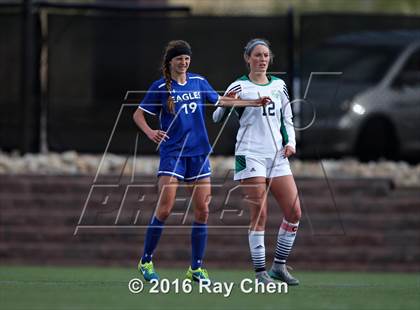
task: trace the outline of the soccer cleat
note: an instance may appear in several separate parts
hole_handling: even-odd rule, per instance
[[[262,272],[257,272],[255,277],[256,277],[257,282],[260,282],[265,284],[274,283],[273,279],[270,276],[267,272],[268,271],[260,271]]]
[[[190,266],[186,274],[186,278],[196,282],[201,282],[201,281],[210,283],[211,282],[209,278],[207,270],[202,268],[198,268],[194,270]]]
[[[138,265],[138,269],[142,274],[145,280],[149,282],[152,280],[159,280],[159,276],[154,269],[153,262],[149,261],[151,262],[142,263],[141,259]]]
[[[286,283],[291,286],[294,286],[299,285],[299,280],[295,278],[289,273],[285,264],[274,264],[269,272],[270,277],[276,280],[279,280]]]

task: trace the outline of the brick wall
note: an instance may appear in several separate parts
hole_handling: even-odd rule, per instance
[[[1,175],[0,180],[0,264],[110,265],[134,266],[142,249],[146,225],[153,211],[157,198],[156,178],[139,177],[132,182],[128,179],[109,176],[99,178],[92,188],[93,176],[21,176]],[[289,259],[289,264],[302,270],[379,270],[420,271],[420,188],[394,188],[390,181],[381,179],[297,179],[303,210],[303,216],[295,247]],[[228,179],[214,178],[209,223],[209,239],[206,255],[206,265],[230,268],[251,267],[247,241],[248,212],[240,189],[234,189],[238,185]],[[185,266],[189,264],[190,246],[189,225],[192,220],[192,209],[185,215],[188,204],[188,195],[180,188],[173,215],[167,220],[167,225],[155,256],[161,267]],[[272,260],[277,230],[282,218],[280,210],[270,195],[269,200],[269,217],[266,234],[266,246],[268,250],[268,263]]]

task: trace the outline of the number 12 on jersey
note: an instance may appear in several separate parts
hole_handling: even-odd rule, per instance
[[[270,116],[274,116],[275,114],[275,105],[274,101],[271,101],[270,104],[267,105],[262,107],[263,111],[263,116],[267,116],[267,109],[268,111],[268,115]]]

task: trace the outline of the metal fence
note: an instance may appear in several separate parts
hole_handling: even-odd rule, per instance
[[[167,11],[149,10],[143,11],[141,7],[126,7],[122,10],[98,7],[49,6],[45,2],[33,11],[32,24],[33,53],[12,59],[1,58],[10,66],[0,66],[0,76],[12,76],[13,86],[7,89],[15,93],[2,93],[0,106],[11,110],[0,117],[0,148],[6,150],[19,149],[24,152],[46,150],[58,151],[73,150],[99,153],[104,151],[122,105],[126,103],[138,103],[152,82],[160,76],[159,68],[164,46],[172,39],[184,39],[191,43],[193,50],[193,59],[190,70],[205,76],[216,90],[222,91],[233,81],[247,71],[242,57],[243,47],[250,38],[259,37],[269,38],[276,53],[276,61],[271,69],[276,72],[282,72],[285,79],[291,78],[284,73],[290,71],[289,16],[267,17],[225,17],[191,16],[183,8]],[[108,151],[119,153],[131,153],[137,132],[131,117],[135,107],[124,106]],[[24,12],[20,9],[12,15],[0,14],[0,23],[13,23],[14,32],[0,38],[5,42],[14,42],[7,47],[8,54],[19,55]],[[24,59],[26,66],[32,66],[35,73],[33,81],[33,98],[19,98],[20,89],[27,84],[27,77],[23,78],[17,68],[22,65]],[[221,154],[233,153],[233,141],[237,125],[232,122],[214,152]],[[155,154],[154,146],[147,142],[141,150],[142,154]],[[210,140],[216,136],[218,128],[209,121]],[[24,120],[25,115],[33,117],[30,128]],[[10,119],[11,113],[24,114],[19,118]],[[126,98],[127,91],[136,91]],[[0,12],[9,10],[1,7]],[[22,109],[26,105],[32,109]]]
[[[366,31],[393,29],[420,29],[420,18],[407,16],[344,14],[310,14],[295,16],[291,10],[288,14],[272,17],[225,17],[191,16],[188,7],[148,7],[113,5],[99,6],[92,4],[59,4],[39,1],[32,7],[18,3],[0,5],[0,107],[0,149],[10,151],[15,149],[25,152],[76,150],[80,152],[100,153],[104,151],[113,130],[116,129],[108,151],[118,153],[132,153],[137,132],[131,116],[136,106],[151,83],[160,76],[159,68],[164,46],[171,39],[184,39],[191,43],[193,50],[191,71],[204,75],[220,93],[234,80],[246,72],[242,56],[243,47],[248,40],[255,37],[262,37],[270,39],[276,60],[270,70],[284,78],[292,93],[296,85],[301,85],[301,93],[294,97],[303,97],[310,71],[316,69],[318,64],[312,61],[311,51],[320,46],[328,39],[344,34]],[[234,143],[237,126],[236,122],[229,122],[215,150],[215,154],[233,154]],[[305,105],[296,111],[296,123],[305,124],[311,116]],[[220,129],[210,121],[211,109],[207,109],[209,136],[212,141]],[[313,148],[312,138],[307,135],[311,131],[303,131],[298,134],[303,146]],[[341,100],[339,96],[324,91],[322,99],[312,97],[311,100]],[[145,143],[139,151],[143,154],[155,154],[152,143]],[[322,89],[315,79],[310,89]],[[139,139],[146,139],[141,133]]]

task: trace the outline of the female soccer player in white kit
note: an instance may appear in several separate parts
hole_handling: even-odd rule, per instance
[[[240,127],[237,134],[235,150],[235,172],[234,179],[240,181],[243,186],[244,193],[250,202],[250,212],[251,220],[249,234],[249,245],[257,280],[268,284],[273,279],[284,281],[290,285],[298,285],[299,281],[288,272],[285,263],[293,245],[301,216],[301,211],[297,188],[290,167],[288,158],[295,153],[295,134],[292,119],[292,112],[286,86],[283,80],[277,77],[267,74],[267,70],[272,58],[272,54],[268,41],[261,39],[252,39],[245,47],[244,58],[250,73],[241,77],[228,87],[226,94],[242,99],[255,99],[265,96],[270,97],[272,101],[264,107],[246,107],[230,109],[221,107],[217,108],[213,115],[214,122],[219,122],[232,112],[236,113],[239,118]],[[271,270],[267,273],[265,265],[265,256],[264,233],[267,216],[267,201],[268,189],[273,194],[284,215],[278,234],[274,260]]]

